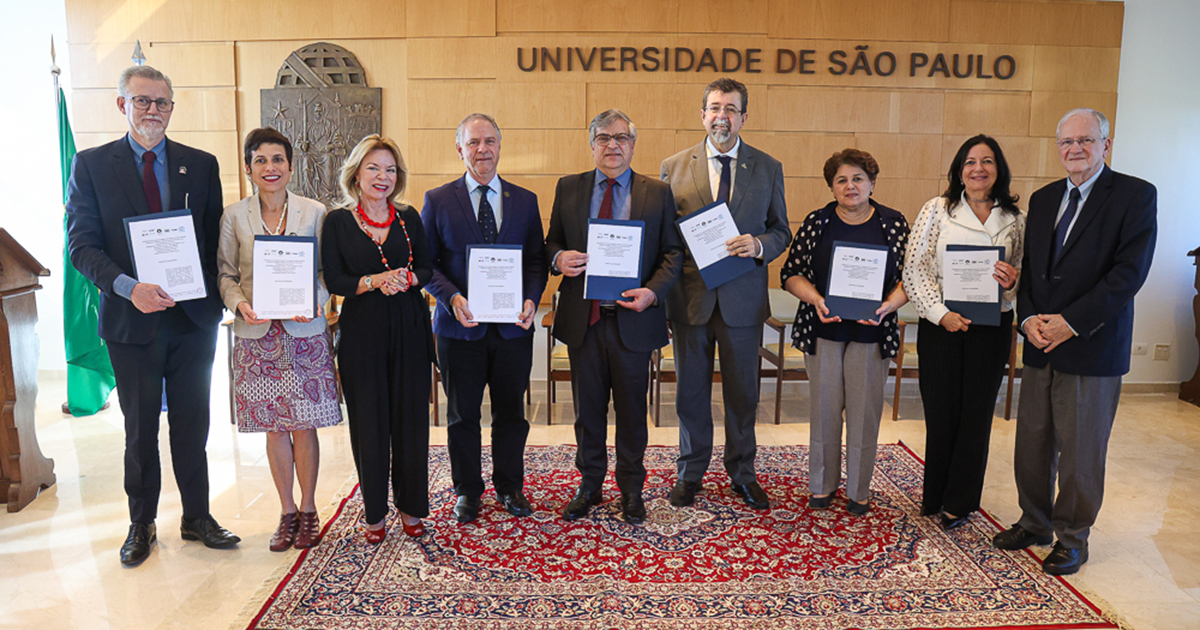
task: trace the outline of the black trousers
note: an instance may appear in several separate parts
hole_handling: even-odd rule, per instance
[[[157,333],[149,344],[108,343],[119,399],[125,422],[124,484],[128,500],[131,521],[148,524],[155,521],[161,489],[161,466],[158,441],[164,384],[168,406],[169,441],[174,475],[180,492],[184,519],[195,519],[209,514],[209,486],[206,449],[210,418],[210,389],[217,330],[199,328],[180,307],[173,307],[162,313]]]
[[[523,396],[529,384],[533,350],[533,335],[507,339],[501,336],[496,326],[489,325],[483,339],[472,341],[438,337],[437,344],[440,370],[447,399],[447,433],[453,485],[457,495],[478,499],[483,493],[481,450],[481,408],[485,386],[489,389],[491,403],[492,483],[498,493],[508,494],[523,489],[523,452],[530,426],[525,416]]]
[[[622,344],[615,314],[604,311],[599,321],[587,329],[582,346],[568,349],[568,353],[572,374],[572,389],[576,419],[574,426],[577,444],[576,465],[582,476],[581,487],[588,492],[598,491],[602,486],[607,470],[606,432],[610,393],[616,416],[616,457],[615,476],[618,487],[624,493],[641,493],[647,473],[644,464],[644,455],[648,439],[647,420],[650,352],[631,351]]]
[[[971,325],[967,331],[951,333],[925,319],[920,319],[917,346],[920,358],[919,383],[924,408],[927,433],[924,480],[923,511],[932,512],[941,509],[956,516],[962,516],[978,510],[986,471],[991,429],[998,390],[1003,378],[1005,364],[1011,350],[1012,311],[1002,314],[1000,326]]]

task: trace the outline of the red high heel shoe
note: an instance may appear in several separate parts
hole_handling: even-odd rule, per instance
[[[373,530],[368,527],[364,528],[364,536],[367,542],[373,545],[377,545],[383,542],[386,537],[387,531],[386,525],[377,530]]]
[[[402,522],[402,527],[404,532],[409,536],[415,538],[423,536],[425,533],[425,528],[423,522],[419,521],[412,525]]]

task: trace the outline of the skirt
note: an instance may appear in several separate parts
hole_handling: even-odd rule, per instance
[[[296,338],[287,333],[280,321],[272,321],[268,334],[258,339],[237,338],[234,347],[233,382],[237,423],[239,432],[277,432],[313,429],[336,425],[341,422],[332,352],[327,334],[323,332],[309,337]]]

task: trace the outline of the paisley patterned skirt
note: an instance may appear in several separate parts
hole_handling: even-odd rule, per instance
[[[292,431],[328,427],[342,422],[329,338],[324,332],[308,337],[298,338],[288,334],[279,321],[273,321],[267,334],[258,339],[237,338],[234,347],[234,381],[237,424],[240,432],[269,432]]]

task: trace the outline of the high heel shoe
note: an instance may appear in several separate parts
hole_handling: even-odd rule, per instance
[[[320,542],[320,524],[317,512],[304,512],[298,512],[298,520],[294,544],[295,549],[306,549],[314,546]]]
[[[383,542],[386,537],[387,531],[386,525],[376,530],[373,530],[368,527],[364,528],[364,536],[367,542],[373,545],[377,545]]]
[[[425,528],[423,522],[418,520],[416,524],[410,525],[402,521],[402,530],[409,536],[415,538],[423,536],[425,533]]]

